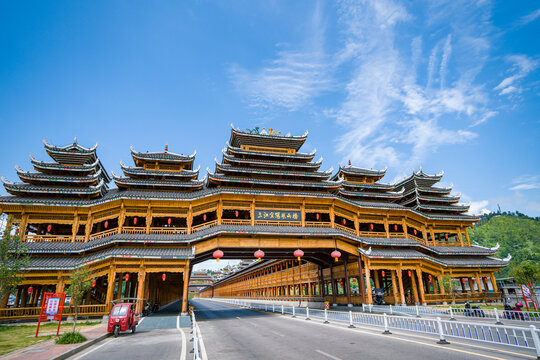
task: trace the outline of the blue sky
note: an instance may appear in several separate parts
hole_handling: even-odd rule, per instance
[[[540,8],[537,1],[472,1],[404,2],[381,0],[367,1],[213,1],[82,1],[1,1],[0,6],[0,117],[2,128],[0,174],[16,181],[15,163],[30,171],[29,154],[48,161],[41,142],[43,138],[57,145],[69,144],[76,135],[81,144],[88,146],[99,143],[98,153],[108,171],[120,172],[119,160],[131,165],[129,145],[140,151],[161,151],[168,142],[170,151],[187,154],[197,150],[196,165],[200,164],[202,178],[230,136],[230,122],[239,128],[272,127],[285,133],[300,134],[310,130],[304,151],[316,150],[324,159],[322,170],[352,161],[353,165],[379,169],[389,166],[384,182],[391,182],[420,167],[429,174],[445,170],[444,184],[452,184],[476,213],[486,209],[518,210],[530,215],[540,216],[539,114]]]

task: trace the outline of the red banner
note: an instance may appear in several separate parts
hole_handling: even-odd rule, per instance
[[[56,336],[58,336],[62,317],[64,304],[65,300],[65,293],[56,293],[48,292],[43,295],[41,306],[40,314],[37,327],[36,334],[37,339],[41,320],[42,321],[55,320],[59,321]]]

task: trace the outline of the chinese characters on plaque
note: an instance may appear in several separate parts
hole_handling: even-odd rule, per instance
[[[301,211],[267,210],[259,210],[255,209],[255,220],[261,220],[284,221],[301,221]]]

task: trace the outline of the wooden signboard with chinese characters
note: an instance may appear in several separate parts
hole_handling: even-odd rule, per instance
[[[296,221],[301,222],[301,211],[273,210],[263,210],[255,209],[255,220],[261,220],[284,221]]]
[[[62,317],[64,304],[65,300],[65,293],[56,293],[48,292],[43,295],[43,298],[35,337],[37,338],[41,321],[56,320],[58,321],[58,325],[57,332],[56,336],[58,336]]]

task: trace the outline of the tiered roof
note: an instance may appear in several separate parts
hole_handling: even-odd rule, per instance
[[[403,197],[399,203],[403,205],[414,209],[424,213],[443,214],[459,214],[469,211],[470,204],[459,204],[460,194],[452,196],[450,194],[452,187],[434,187],[433,185],[440,181],[444,172],[436,175],[431,175],[424,173],[421,169],[410,176],[397,183],[394,189],[400,188],[404,188]]]
[[[338,194],[347,198],[354,200],[384,202],[395,202],[401,199],[404,191],[404,187],[397,191],[394,190],[394,185],[391,184],[377,183],[386,173],[386,168],[382,170],[373,170],[356,167],[350,165],[345,167],[340,166],[339,170],[333,177],[334,180],[343,179],[342,187],[339,189]]]
[[[78,144],[76,137],[73,143],[63,147],[54,146],[43,140],[45,150],[55,162],[45,162],[37,160],[30,154],[31,162],[37,172],[25,171],[16,165],[15,168],[22,183],[14,183],[2,177],[2,181],[8,193],[19,196],[30,197],[41,197],[94,198],[103,195],[107,190],[107,184],[111,179],[100,162],[96,152],[97,144],[91,148],[86,148]]]
[[[120,163],[124,177],[112,173],[115,182],[119,189],[126,190],[159,190],[182,191],[190,191],[199,190],[203,188],[206,179],[198,180],[199,168],[193,170],[193,164],[196,152],[188,156],[168,152],[168,148],[163,152],[142,153],[135,151],[131,146],[131,152],[133,160],[136,166],[132,167]]]
[[[334,181],[328,180],[333,170],[319,171],[322,161],[312,162],[316,151],[309,154],[298,152],[307,137],[307,132],[301,136],[283,136],[271,130],[269,134],[264,128],[262,132],[255,131],[255,133],[243,132],[232,127],[231,136],[226,149],[223,150],[223,159],[220,164],[216,159],[216,169],[214,173],[209,170],[209,186],[277,189],[284,190],[301,190],[330,192],[337,191],[342,181]]]

